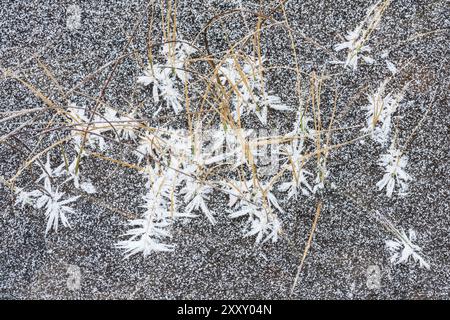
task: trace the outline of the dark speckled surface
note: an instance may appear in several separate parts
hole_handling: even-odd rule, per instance
[[[76,207],[78,214],[70,217],[72,229],[62,229],[45,237],[45,220],[42,212],[14,207],[14,195],[0,183],[0,299],[36,299],[181,299],[242,298],[271,299],[448,299],[450,290],[450,245],[449,130],[450,126],[448,92],[449,43],[448,38],[449,18],[447,1],[392,1],[370,43],[377,62],[374,66],[361,65],[356,73],[344,72],[341,66],[330,66],[327,62],[343,55],[332,50],[347,30],[352,30],[364,17],[368,1],[308,1],[292,0],[285,6],[290,25],[294,32],[302,69],[307,75],[311,70],[343,73],[335,79],[340,95],[338,107],[343,108],[358,91],[366,86],[373,90],[389,74],[380,55],[384,50],[397,66],[406,66],[395,81],[398,86],[412,79],[399,124],[399,139],[404,142],[432,102],[433,107],[407,150],[409,172],[414,178],[407,198],[388,198],[374,187],[382,174],[376,162],[384,148],[370,141],[346,147],[331,155],[329,166],[336,189],[324,192],[322,214],[296,290],[292,298],[289,293],[313,218],[317,199],[304,197],[284,204],[286,237],[275,244],[254,247],[254,239],[242,238],[239,222],[229,220],[225,213],[226,198],[222,195],[216,195],[211,206],[219,213],[217,226],[211,226],[206,219],[199,219],[174,227],[175,252],[123,260],[123,254],[113,246],[127,227],[125,217],[83,198]],[[0,66],[21,73],[57,101],[61,96],[39,67],[34,57],[38,57],[50,68],[61,87],[69,89],[95,70],[118,57],[146,6],[146,0],[116,1],[41,1],[1,0],[0,5]],[[82,168],[99,190],[97,197],[111,206],[134,213],[138,212],[144,179],[133,171],[90,159]],[[392,266],[383,242],[391,237],[371,216],[368,208],[379,210],[399,227],[416,230],[419,244],[432,265],[430,272],[412,264]],[[259,11],[259,1],[179,0],[178,16],[179,34],[191,41],[210,18],[222,12],[242,6],[250,11]],[[121,63],[104,98],[120,111],[126,109],[141,68],[134,58],[128,57]],[[216,53],[227,42],[241,38],[254,21],[252,14],[231,15],[223,23],[212,26],[208,34],[210,50]],[[17,83],[2,76],[0,80],[0,112],[42,106],[41,102]],[[292,65],[289,39],[286,33],[273,28],[263,40],[263,50],[272,65]],[[269,75],[270,87],[288,102],[295,103],[293,74],[280,69]],[[7,178],[12,176],[23,158],[16,150],[0,144],[0,175]],[[364,122],[364,93],[337,122],[341,127]],[[147,22],[144,18],[128,51],[133,50],[145,60]],[[78,88],[85,94],[95,96],[106,77],[106,70]],[[67,29],[67,6],[77,4],[81,10],[81,24],[77,30]],[[368,289],[366,272],[369,266],[378,266],[381,271],[381,286],[377,289]],[[70,290],[67,284],[70,268],[76,268],[81,274],[80,289]],[[149,113],[155,108],[144,92],[139,92]],[[0,123],[1,133],[12,130],[18,123]],[[280,127],[289,120],[288,114],[272,120]],[[311,45],[300,34],[315,40],[322,48]],[[156,42],[162,35],[157,26],[152,33]],[[332,99],[330,92],[324,92],[324,105]],[[273,18],[282,20],[282,14],[276,13]],[[358,205],[344,194],[358,199]],[[200,36],[198,46],[205,46]],[[79,95],[75,101],[86,102]],[[343,134],[337,140],[351,137]]]

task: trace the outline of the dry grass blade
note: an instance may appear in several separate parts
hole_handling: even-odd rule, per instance
[[[296,287],[297,286],[301,271],[302,271],[303,265],[309,251],[312,241],[313,237],[317,224],[321,211],[322,206],[322,202],[320,200],[317,205],[316,211],[310,234],[307,242],[299,265],[297,271],[294,281],[291,288],[290,295],[292,296]]]

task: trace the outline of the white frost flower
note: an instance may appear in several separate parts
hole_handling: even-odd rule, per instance
[[[145,86],[147,86],[151,84],[153,85],[152,94],[153,92],[153,99],[156,103],[159,102],[159,93],[161,84],[160,83],[164,78],[163,73],[164,69],[158,64],[152,64],[147,67],[147,68],[144,72],[144,76],[142,76],[138,77],[137,82]]]
[[[184,194],[184,201],[186,204],[185,213],[190,214],[194,211],[201,210],[202,212],[208,219],[212,225],[216,224],[216,220],[212,212],[208,207],[206,203],[209,199],[209,194],[213,191],[212,187],[202,184],[192,179],[187,179],[186,184],[184,188],[180,190],[180,194]]]
[[[412,177],[403,170],[407,164],[407,157],[403,155],[400,151],[391,146],[387,154],[383,154],[380,159],[379,164],[380,166],[384,167],[385,174],[381,180],[376,184],[380,191],[386,187],[386,193],[388,197],[392,197],[396,182],[400,187],[400,195],[405,195],[407,191],[408,187],[407,181],[412,180]]]
[[[178,213],[175,201],[172,197],[172,193],[178,184],[176,172],[172,169],[156,166],[147,166],[145,172],[148,177],[147,192],[143,197],[145,204],[141,207],[146,208],[142,218],[136,219],[129,222],[132,227],[125,235],[130,237],[126,240],[116,243],[119,248],[125,250],[126,257],[142,252],[144,257],[155,251],[173,251],[174,246],[170,244],[166,244],[161,242],[164,238],[170,238],[171,236],[169,228],[172,224],[174,219],[180,217],[192,217],[192,215]]]
[[[396,67],[391,61],[387,60],[385,60],[388,70],[394,75],[398,72],[397,68]]]
[[[181,104],[182,96],[178,90],[176,80],[184,82],[190,78],[189,74],[185,69],[186,60],[195,50],[190,46],[183,42],[179,42],[175,43],[168,43],[163,46],[162,53],[166,60],[166,64],[162,65],[154,62],[148,66],[144,72],[144,76],[138,77],[137,82],[143,84],[144,86],[153,85],[152,91],[154,103],[158,103],[161,99],[165,100],[167,106],[173,109],[176,114],[180,113],[183,109]],[[154,116],[158,115],[162,108],[162,105],[154,114]]]
[[[148,215],[143,219],[132,220],[129,224],[134,227],[126,232],[125,236],[130,236],[130,238],[126,240],[118,242],[117,247],[124,250],[127,258],[135,254],[142,252],[144,257],[148,256],[153,251],[174,251],[174,245],[162,243],[160,242],[161,238],[171,237],[171,234],[166,229],[170,224],[168,221],[163,219],[159,220],[152,215]]]
[[[167,106],[168,107],[173,109],[176,114],[180,113],[183,109],[182,105],[181,104],[182,99],[181,95],[175,87],[175,84],[169,79],[167,79],[161,87],[161,94],[166,102]],[[156,116],[159,112],[159,109],[154,115]]]
[[[281,231],[281,224],[279,220],[275,214],[267,212],[264,208],[255,205],[247,202],[243,202],[239,210],[229,215],[230,218],[236,218],[244,216],[248,216],[248,230],[244,231],[244,237],[252,236],[256,235],[255,243],[264,243],[270,240],[275,243],[278,239],[278,236]]]
[[[177,78],[183,82],[190,79],[190,74],[185,71],[186,63],[188,57],[196,51],[193,47],[182,41],[179,41],[175,43],[165,43],[162,49],[162,54],[166,57],[167,61],[167,65],[171,67]]]
[[[34,190],[30,192],[24,191],[23,188],[17,188],[16,191],[16,200],[15,205],[20,205],[23,209],[25,205],[29,205],[33,206],[36,200],[36,198],[42,195],[42,192],[38,190]]]
[[[268,108],[279,111],[286,111],[292,108],[282,103],[281,99],[275,95],[267,95],[265,88],[266,81],[264,81],[261,69],[261,65],[259,59],[254,59],[248,56],[243,62],[241,67],[239,62],[232,58],[226,59],[223,64],[219,67],[218,74],[222,85],[229,84],[233,89],[233,95],[231,100],[234,110],[231,112],[235,120],[251,113],[255,114],[262,124],[267,124]],[[262,57],[261,61],[265,60]]]
[[[145,75],[138,78],[137,82],[147,86],[151,84],[154,85],[152,89],[154,102],[157,103],[160,101],[160,97],[166,101],[167,106],[172,108],[177,115],[183,109],[181,105],[181,95],[176,88],[176,85],[173,78],[170,68],[160,65],[155,63],[155,64],[148,66],[147,70],[143,71]],[[154,116],[158,115],[162,108],[162,105],[154,114]]]
[[[112,128],[109,123],[105,123],[105,119],[111,122],[117,119],[114,117],[115,111],[110,108],[105,108],[105,114],[101,117],[95,114],[92,120],[93,123],[89,124],[89,117],[85,113],[84,109],[76,106],[74,103],[70,103],[67,110],[70,121],[73,126],[74,130],[71,131],[72,137],[72,141],[79,154],[84,135],[86,135],[85,145],[89,145],[100,148],[103,152],[107,147],[105,139],[100,135],[104,132],[111,130]],[[90,129],[88,133],[84,133],[86,129]]]
[[[390,93],[385,95],[386,80],[379,87],[375,93],[369,95],[368,98],[369,104],[363,108],[367,111],[366,127],[361,130],[364,132],[368,132],[374,140],[384,145],[389,139],[392,123],[392,116],[397,110],[400,102],[403,98],[403,94],[397,94],[393,95]]]
[[[47,224],[45,232],[46,234],[53,228],[57,233],[58,229],[59,221],[60,220],[64,227],[70,227],[69,221],[66,216],[67,213],[75,213],[75,211],[66,204],[68,204],[76,201],[80,196],[72,197],[66,200],[62,200],[64,193],[57,191],[59,189],[53,190],[49,179],[45,179],[44,184],[45,193],[41,193],[41,196],[36,200],[35,207],[39,209],[45,206],[46,210],[45,215],[47,218]]]
[[[423,267],[430,270],[430,265],[420,254],[422,250],[419,246],[413,243],[416,239],[416,234],[414,230],[410,229],[409,232],[409,236],[407,236],[404,230],[399,233],[396,240],[387,240],[386,243],[387,248],[391,254],[390,262],[394,264],[407,263],[411,257],[414,262],[418,262],[420,267]]]
[[[277,198],[263,185],[256,187],[251,179],[246,181],[237,181],[230,183],[231,189],[229,190],[230,198],[228,206],[238,208],[234,212],[229,215],[229,218],[235,218],[247,216],[247,226],[244,232],[244,237],[256,235],[256,243],[265,242],[269,240],[276,242],[281,231],[281,224],[274,209],[283,214],[283,209],[279,206]]]
[[[303,149],[303,140],[294,139],[290,144],[285,147],[285,152],[281,153],[286,155],[287,160],[285,165],[291,173],[292,176],[291,181],[284,182],[280,185],[278,190],[282,192],[288,192],[287,199],[294,197],[295,199],[301,190],[303,195],[308,195],[313,192],[311,185],[307,182],[307,175],[312,176],[311,173],[304,169],[304,162],[302,153]]]
[[[360,54],[366,63],[370,64],[374,63],[374,59],[362,53],[370,51],[370,47],[364,44],[369,40],[370,33],[377,28],[379,23],[380,23],[382,14],[386,7],[390,4],[390,0],[386,1],[379,1],[375,4],[369,7],[365,19],[352,31],[348,32],[344,39],[347,41],[334,46],[334,50],[337,51],[347,49],[347,57],[345,62],[341,62],[347,67],[356,70]]]
[[[356,70],[359,58],[360,54],[365,61],[365,62],[370,64],[374,62],[372,58],[368,56],[362,55],[363,52],[370,52],[370,47],[366,45],[363,45],[365,41],[362,30],[362,26],[360,25],[353,31],[348,32],[345,37],[346,41],[335,46],[333,50],[338,51],[345,49],[348,51],[346,60],[344,63],[345,66]]]

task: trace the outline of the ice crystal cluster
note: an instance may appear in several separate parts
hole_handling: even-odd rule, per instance
[[[414,230],[410,229],[407,236],[406,231],[401,230],[398,235],[396,240],[390,240],[386,241],[386,245],[391,254],[391,262],[395,264],[406,263],[410,260],[414,261],[419,263],[419,266],[430,270],[430,265],[421,255],[422,249],[417,245],[413,243],[417,238],[416,234]]]
[[[128,222],[129,228],[116,245],[128,257],[139,254],[147,256],[154,252],[175,250],[172,229],[177,222],[203,218],[215,226],[224,212],[213,205],[216,195],[227,197],[226,216],[241,223],[243,236],[253,238],[258,245],[279,240],[283,235],[283,225],[289,221],[285,210],[289,201],[301,201],[307,198],[321,197],[330,184],[331,171],[328,166],[330,152],[339,152],[339,145],[333,145],[330,139],[331,130],[324,127],[320,117],[320,90],[323,80],[313,73],[308,101],[293,102],[275,91],[267,77],[268,63],[255,47],[242,50],[230,50],[220,56],[203,58],[195,43],[172,38],[152,51],[135,81],[138,88],[149,93],[148,101],[153,107],[148,122],[140,111],[121,112],[101,102],[90,107],[72,102],[58,113],[68,127],[65,148],[72,152],[48,152],[45,165],[41,162],[43,157],[37,157],[33,165],[42,168],[41,176],[30,185],[15,188],[18,205],[42,210],[47,222],[46,233],[62,225],[69,228],[69,218],[79,212],[75,209],[84,196],[96,193],[95,183],[84,174],[83,164],[91,155],[111,159],[110,147],[115,144],[132,146],[135,163],[131,167],[138,168],[146,181],[139,196],[141,203],[136,217]],[[408,184],[415,180],[408,174],[406,150],[399,145],[394,133],[396,116],[400,114],[407,86],[400,88],[389,77],[376,86],[370,86],[365,102],[358,106],[360,114],[366,120],[357,125],[358,140],[369,139],[384,149],[379,158],[379,182],[372,188],[384,193],[390,198],[407,194]],[[379,63],[394,75],[400,72],[384,53],[379,56],[384,60],[377,61],[369,45],[370,39],[375,32],[390,1],[379,1],[369,8],[363,21],[345,36],[345,41],[334,46],[337,55],[345,49],[346,57],[338,71],[354,73],[361,58],[373,67]],[[409,231],[409,237],[403,232],[397,231],[397,240],[386,242],[394,263],[407,262],[410,258],[428,269],[429,265],[418,253],[421,249],[412,242],[416,240],[414,231]],[[162,115],[181,118],[186,127],[182,129],[171,124],[149,126]],[[272,120],[286,115],[291,119],[291,126],[276,134],[269,133],[275,125]],[[245,127],[253,121],[264,128],[264,134]],[[203,87],[205,66],[211,68],[211,77]],[[220,170],[229,171],[226,179],[215,174]],[[267,148],[272,154],[267,158]]]

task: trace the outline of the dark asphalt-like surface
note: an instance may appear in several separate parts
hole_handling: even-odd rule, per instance
[[[360,107],[366,104],[367,86],[372,92],[389,73],[383,66],[382,52],[387,51],[389,60],[404,68],[394,82],[398,87],[410,80],[398,127],[399,141],[404,143],[431,104],[432,108],[407,149],[408,171],[414,178],[408,196],[388,198],[374,186],[383,174],[376,162],[384,148],[370,140],[343,148],[329,157],[330,179],[337,187],[322,194],[323,208],[311,247],[294,294],[290,297],[290,291],[312,223],[318,198],[304,197],[282,204],[287,213],[282,217],[286,234],[278,243],[255,247],[253,238],[242,238],[241,223],[226,218],[226,196],[216,194],[211,207],[219,213],[217,225],[213,226],[203,217],[175,227],[173,241],[176,246],[175,252],[154,254],[144,259],[140,254],[124,261],[122,252],[113,246],[127,229],[127,218],[94,201],[83,199],[76,207],[78,214],[70,217],[72,228],[62,229],[45,237],[45,220],[42,212],[14,206],[14,195],[0,182],[0,298],[9,299],[85,298],[90,299],[225,299],[237,298],[280,299],[448,299],[450,291],[450,245],[449,130],[450,126],[448,92],[449,43],[448,38],[449,18],[447,1],[392,1],[371,40],[372,55],[377,61],[374,66],[360,65],[356,73],[344,71],[343,66],[331,66],[326,62],[345,54],[332,51],[334,46],[363,19],[368,5],[365,1],[297,1],[288,1],[286,9],[305,76],[313,71],[342,72],[334,81],[339,91],[339,108],[343,108],[362,89],[364,93],[351,103],[347,113],[335,119],[340,127],[364,123],[365,116]],[[149,116],[154,110],[149,94],[136,86],[136,78],[142,74],[141,62],[146,62],[147,21],[145,14],[140,26],[134,28],[145,11],[147,1],[28,1],[2,0],[0,4],[0,66],[20,73],[58,102],[61,98],[57,86],[51,82],[39,66],[36,57],[51,70],[61,88],[70,89],[91,73],[121,55],[130,35],[137,35],[126,53],[134,52],[121,63],[106,92],[105,100],[119,110],[126,111],[130,100],[143,100]],[[137,172],[94,159],[84,162],[83,171],[96,185],[99,199],[109,206],[138,214],[144,180]],[[417,264],[391,265],[384,241],[393,238],[371,215],[371,210],[379,210],[400,228],[417,230],[417,241],[431,265],[431,270],[420,269]],[[214,15],[240,7],[240,1],[179,0],[178,11],[178,33],[191,42]],[[243,17],[238,13],[212,26],[208,32],[209,51],[217,53],[225,45],[245,35],[254,22],[254,16],[247,12]],[[0,112],[43,106],[42,102],[16,81],[0,78]],[[275,28],[263,41],[263,51],[272,65],[293,65],[288,33]],[[269,75],[270,87],[286,101],[294,104],[295,73],[278,69]],[[3,143],[0,147],[0,175],[6,179],[12,177],[25,156]],[[111,66],[77,88],[85,95],[97,96]],[[377,265],[381,272],[380,288],[367,287],[367,269]],[[66,10],[72,4],[78,5],[81,13],[80,25],[73,29],[66,25],[71,13]],[[80,289],[71,290],[68,281],[74,268],[81,273]],[[155,14],[154,42],[161,41],[160,16]],[[323,105],[332,105],[334,86],[325,89]],[[242,1],[242,6],[249,11],[257,11],[259,1]],[[0,123],[2,134],[18,127],[18,123]],[[282,115],[273,122],[281,127],[290,119],[289,115]],[[72,98],[80,104],[91,102],[79,93]],[[205,48],[202,35],[197,46]],[[313,39],[320,47],[311,44],[304,39]],[[351,135],[342,134],[339,139],[350,139]],[[282,15],[277,13],[273,16],[281,21]]]

